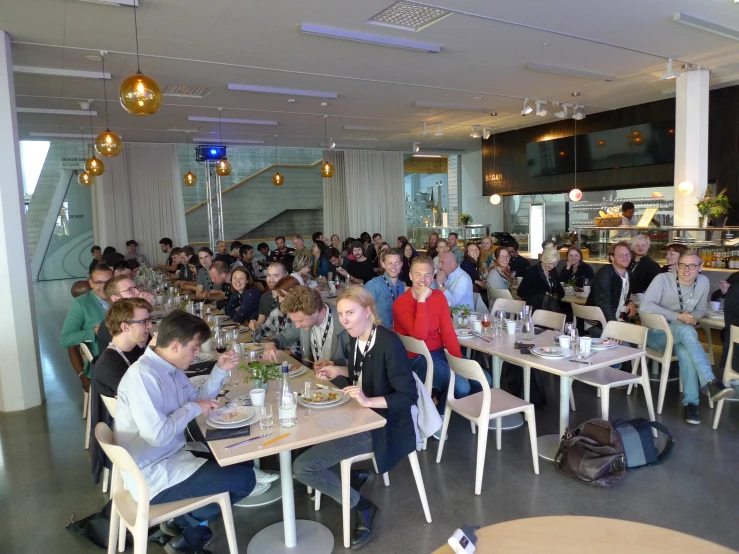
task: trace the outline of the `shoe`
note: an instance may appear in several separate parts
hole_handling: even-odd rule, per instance
[[[369,480],[371,475],[368,471],[364,470],[351,470],[350,475],[350,487],[354,490],[358,492],[365,483]]]
[[[261,470],[257,468],[253,468],[257,483],[271,483],[279,479],[279,473],[268,473]]]
[[[164,522],[159,525],[160,530],[165,534],[170,536],[175,537],[181,534],[183,530],[179,525],[178,526],[173,518],[171,520]]]
[[[269,490],[272,484],[268,482],[261,482],[257,481],[253,490],[247,497],[254,497],[263,494]]]
[[[351,549],[357,549],[361,548],[373,538],[375,522],[379,509],[374,503],[370,502],[370,508],[363,510],[358,510],[354,512],[354,523],[352,532]]]
[[[701,422],[698,404],[689,404],[685,406],[685,411],[686,415],[685,417],[685,421],[690,424],[699,425]]]
[[[170,540],[164,547],[165,552],[168,554],[210,554],[210,551],[203,549],[211,540],[213,535],[209,528],[203,526],[202,538],[197,545],[190,544],[185,538],[183,534],[178,535]]]
[[[733,388],[728,387],[718,380],[715,379],[708,382],[706,388],[706,394],[715,402],[716,402],[722,399],[733,397],[735,393]]]

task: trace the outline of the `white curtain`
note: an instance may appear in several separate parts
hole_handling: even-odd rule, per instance
[[[371,234],[378,232],[382,234],[385,241],[394,246],[396,237],[406,234],[404,180],[402,152],[345,151],[344,156],[346,191],[346,202],[348,218],[348,231],[351,236],[358,237],[364,230]]]
[[[175,246],[187,245],[187,236],[180,170],[175,145],[165,144],[132,144],[126,143],[122,154],[115,158],[105,158],[106,169],[93,186],[95,213],[95,241],[102,247],[113,246],[120,252],[125,253],[125,241],[135,239],[139,244],[139,252],[145,256],[150,264],[162,263],[165,257],[161,252],[158,242],[163,237],[171,238]]]
[[[349,236],[349,232],[346,197],[346,187],[344,155],[344,151],[329,151],[324,154],[324,160],[333,164],[335,169],[333,178],[323,178],[323,233],[328,238],[334,234],[338,234],[342,241]]]

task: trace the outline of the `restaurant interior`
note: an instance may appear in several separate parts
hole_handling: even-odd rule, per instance
[[[428,252],[430,238],[457,236],[460,249],[489,237],[494,247],[513,245],[534,268],[552,245],[562,261],[574,246],[596,273],[612,264],[615,243],[648,236],[648,257],[665,267],[671,244],[696,253],[713,294],[739,269],[739,0],[566,1],[460,0],[438,4],[401,0],[302,0],[1,0],[0,7],[0,159],[1,283],[5,284],[0,401],[0,552],[74,554],[104,550],[65,526],[101,511],[112,498],[90,475],[88,397],[59,338],[73,299],[69,287],[90,277],[93,244],[124,252],[132,238],[151,269],[166,262],[159,240],[169,236],[176,247],[215,248],[220,241],[279,249],[279,236],[291,247],[294,235],[347,238],[379,232],[392,249],[408,241],[415,254]],[[739,530],[731,522],[736,493],[734,467],[739,455],[739,366],[733,382],[727,352],[739,330],[724,323],[723,292],[718,321],[696,317],[693,326],[717,379],[737,391],[737,398],[700,403],[703,425],[686,425],[676,358],[666,357],[662,378],[649,348],[624,339],[617,348],[636,352],[603,367],[643,364],[645,378],[605,389],[552,368],[534,372],[547,399],[526,411],[491,419],[487,444],[459,414],[450,415],[447,444],[432,439],[385,475],[373,475],[362,490],[379,508],[377,531],[363,552],[475,552],[472,527],[479,552],[723,552],[739,551]],[[342,504],[307,487],[286,470],[302,450],[320,441],[259,454],[257,445],[241,458],[281,477],[268,494],[233,506],[231,525],[241,552],[340,552],[348,547]],[[563,434],[592,419],[627,420],[646,417],[654,398],[656,420],[667,428],[675,445],[664,463],[627,470],[622,482],[610,488],[578,484],[552,462]],[[482,343],[467,348],[460,339],[463,355],[478,362],[496,389],[513,386],[512,359]],[[211,521],[212,542],[191,552],[235,552],[225,516]],[[570,320],[578,305],[594,305],[579,282],[561,299]],[[492,293],[482,285],[472,308],[496,319]],[[370,409],[356,405],[346,416],[357,424]],[[160,281],[140,269],[139,275],[156,294]],[[169,552],[156,537],[141,552]],[[476,470],[482,443],[484,471],[480,493]],[[622,223],[625,203],[633,204],[633,223]],[[370,458],[355,463],[374,474]]]

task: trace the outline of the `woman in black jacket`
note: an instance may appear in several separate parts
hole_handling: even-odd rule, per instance
[[[254,285],[250,275],[244,266],[238,266],[232,271],[231,282],[232,290],[227,304],[224,310],[226,314],[235,322],[240,324],[257,318],[259,309],[259,304],[261,293]]]
[[[297,480],[330,496],[341,504],[341,483],[338,467],[341,460],[374,451],[378,473],[385,473],[415,449],[416,439],[411,407],[418,399],[416,387],[407,353],[399,337],[393,332],[382,326],[375,312],[373,297],[363,287],[349,287],[338,296],[337,307],[341,323],[351,337],[345,350],[348,367],[328,366],[317,368],[316,375],[324,379],[347,378],[351,384],[342,390],[360,405],[373,410],[388,421],[381,429],[350,436],[313,446],[296,459],[293,468]],[[367,543],[372,536],[377,510],[376,505],[359,494],[358,490],[368,477],[367,472],[352,471],[350,497],[351,507],[354,513],[351,546],[357,549]]]
[[[634,259],[630,268],[633,279],[631,290],[631,294],[644,293],[654,278],[662,272],[660,265],[648,256],[648,251],[650,247],[650,239],[645,235],[638,235],[631,240],[631,249],[634,255]]]
[[[591,266],[583,261],[582,251],[577,246],[572,246],[568,249],[564,267],[559,275],[560,281],[566,283],[574,278],[577,287],[581,287],[585,285],[587,279],[587,284],[590,284],[594,276],[594,271]]]
[[[559,258],[559,254],[554,248],[548,247],[542,254],[540,263],[530,267],[524,275],[517,292],[518,296],[535,309],[546,309],[552,311],[560,311],[558,300],[565,295],[555,268]],[[548,302],[549,298],[555,302]]]

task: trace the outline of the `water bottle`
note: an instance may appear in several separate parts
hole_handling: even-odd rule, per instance
[[[531,306],[524,306],[524,312],[522,312],[522,326],[523,340],[534,340],[535,336],[534,329],[531,312]]]
[[[297,408],[296,395],[294,395],[290,386],[289,377],[289,364],[283,361],[282,368],[282,382],[280,390],[280,394],[278,399],[279,407],[279,421],[281,426],[286,427],[290,427],[294,426],[297,418]]]

